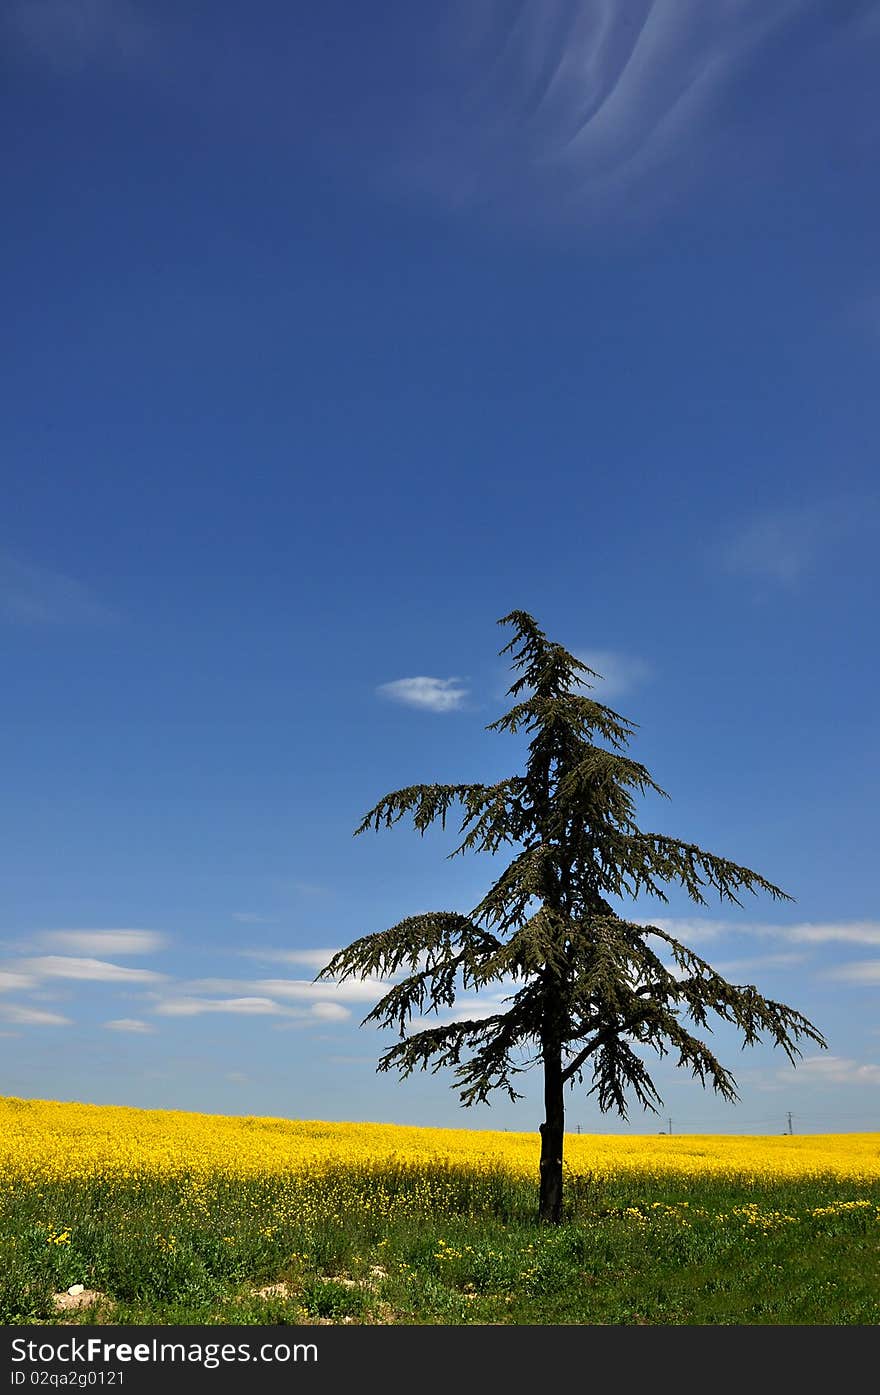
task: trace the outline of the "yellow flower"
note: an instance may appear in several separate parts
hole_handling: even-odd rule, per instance
[[[178,1177],[188,1204],[207,1213],[211,1188],[218,1179],[328,1178],[327,1215],[346,1206],[345,1187],[336,1179],[330,1192],[332,1170],[343,1166],[354,1176],[365,1178],[391,1166],[428,1170],[410,1204],[421,1206],[443,1197],[443,1170],[463,1166],[485,1173],[500,1167],[530,1179],[537,1175],[541,1139],[534,1133],[238,1117],[0,1097],[0,1175],[9,1189],[91,1177],[127,1179],[149,1176]],[[756,1181],[827,1177],[851,1183],[880,1180],[880,1133],[834,1135],[708,1136],[664,1136],[661,1148],[655,1135],[569,1135],[565,1142],[565,1159],[570,1177],[598,1181],[628,1173],[685,1178],[729,1177]],[[376,1187],[369,1206],[377,1216],[389,1215],[401,1200]],[[875,1204],[857,1200],[818,1210],[841,1216]],[[50,1243],[69,1244],[71,1231],[62,1231],[65,1240],[52,1238]],[[263,1235],[275,1235],[277,1226],[264,1226]]]

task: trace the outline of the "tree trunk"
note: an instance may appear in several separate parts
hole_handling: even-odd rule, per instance
[[[539,1221],[548,1224],[560,1224],[562,1211],[564,1127],[564,1089],[562,1077],[562,1051],[559,1042],[545,1042],[543,1053],[545,1120],[540,1127],[541,1142],[539,1208]]]

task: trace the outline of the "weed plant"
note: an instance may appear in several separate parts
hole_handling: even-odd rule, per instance
[[[0,1319],[3,1323],[200,1324],[720,1324],[877,1324],[880,1320],[880,1181],[848,1182],[835,1175],[773,1181],[629,1171],[613,1178],[568,1177],[564,1223],[550,1227],[537,1224],[535,1182],[502,1168],[474,1170],[462,1165],[376,1163],[329,1167],[319,1177],[275,1175],[249,1178],[144,1172],[118,1176],[38,1180],[6,1190],[0,1220]],[[52,1296],[78,1283],[103,1295],[98,1307],[58,1313]]]

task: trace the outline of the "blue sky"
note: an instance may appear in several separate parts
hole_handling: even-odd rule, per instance
[[[394,1038],[357,1025],[378,996],[372,985],[312,986],[332,950],[425,909],[471,910],[512,855],[455,857],[459,819],[420,838],[409,821],[353,839],[353,829],[386,792],[414,783],[490,782],[523,771],[528,739],[484,731],[512,702],[503,615],[520,608],[603,676],[592,694],[640,725],[628,751],[672,797],[640,800],[638,822],[753,868],[797,899],[696,907],[683,892],[615,904],[620,913],[671,929],[724,973],[806,1013],[830,1043],[792,1069],[781,1054],[716,1032],[715,1047],[737,1076],[742,1102],[727,1106],[664,1060],[656,1064],[663,1114],[602,1115],[582,1091],[567,1098],[571,1129],[772,1133],[880,1130],[880,916],[876,888],[879,305],[877,8],[867,3],[656,0],[374,6],[127,0],[10,0],[2,18],[4,396],[0,549],[2,812],[0,816],[0,1094],[230,1113],[534,1130],[541,1118],[539,1074],[525,1078],[523,1101],[462,1110],[448,1076],[379,1076],[375,1061]]]

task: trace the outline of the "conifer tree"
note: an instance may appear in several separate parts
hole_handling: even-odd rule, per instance
[[[459,831],[472,827],[451,857],[474,847],[495,854],[502,843],[524,845],[470,915],[439,911],[406,918],[390,929],[364,936],[333,956],[316,979],[377,976],[396,981],[362,1022],[397,1028],[401,1039],[382,1054],[377,1068],[407,1077],[415,1070],[453,1068],[464,1107],[485,1101],[499,1088],[516,1100],[515,1077],[537,1063],[543,1071],[544,1122],[540,1126],[539,1217],[554,1224],[562,1218],[565,1087],[583,1083],[586,1069],[600,1109],[628,1118],[628,1098],[654,1113],[663,1102],[645,1065],[645,1054],[677,1052],[677,1064],[728,1101],[737,1101],[736,1079],[686,1023],[711,1033],[710,1014],[740,1029],[745,1047],[767,1038],[795,1064],[801,1038],[826,1046],[819,1032],[800,1012],[764,997],[752,985],[733,985],[667,931],[623,920],[604,898],[645,892],[668,901],[660,883],[677,881],[698,904],[707,905],[700,887],[712,886],[720,898],[742,906],[736,891],[762,889],[774,899],[794,900],[757,873],[673,837],[638,830],[630,788],[668,796],[642,766],[620,753],[637,725],[572,687],[593,687],[575,675],[601,676],[548,638],[529,614],[516,610],[497,622],[516,628],[502,655],[521,643],[512,663],[524,672],[507,693],[533,692],[485,729],[532,733],[526,772],[494,784],[416,785],[388,794],[365,816],[354,835],[399,821],[409,810],[420,833],[457,800],[466,812]],[[408,1032],[412,1018],[453,1006],[458,989],[476,991],[499,981],[515,987],[504,1012]],[[597,733],[613,750],[592,744]]]

